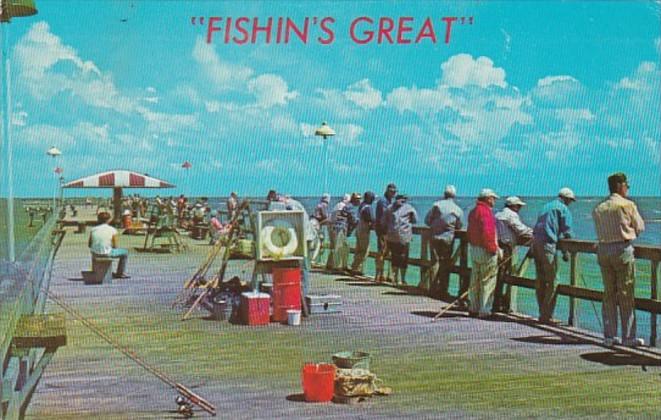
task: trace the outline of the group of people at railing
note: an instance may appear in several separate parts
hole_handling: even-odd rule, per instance
[[[576,199],[574,192],[566,186],[558,192],[557,197],[545,205],[533,226],[525,226],[518,213],[526,203],[517,196],[506,197],[504,208],[494,214],[494,208],[499,196],[489,188],[481,190],[467,218],[467,237],[470,252],[471,272],[468,290],[468,314],[478,318],[490,318],[494,312],[509,311],[509,287],[497,273],[511,272],[519,245],[527,245],[536,266],[536,293],[540,323],[556,325],[560,322],[553,318],[556,303],[556,277],[558,266],[558,243],[561,239],[574,237],[570,206]],[[327,270],[362,274],[364,261],[369,253],[370,235],[373,229],[377,237],[376,281],[391,281],[395,284],[405,283],[413,227],[418,221],[418,213],[407,201],[409,197],[398,192],[395,184],[389,184],[382,197],[377,200],[373,192],[347,194],[331,208],[329,195],[324,193],[311,216],[322,231],[325,226],[330,237],[330,250],[326,263]],[[644,229],[644,223],[634,202],[628,198],[629,186],[625,173],[616,173],[608,177],[609,196],[595,207],[592,213],[598,239],[597,255],[604,285],[602,312],[605,344],[609,346],[620,344],[639,347],[645,343],[636,336],[636,319],[634,299],[634,252],[632,242]],[[457,191],[453,185],[447,185],[442,198],[435,202],[423,220],[431,230],[432,294],[448,299],[449,277],[457,255],[454,251],[455,233],[462,228],[463,211],[455,202]],[[349,269],[347,239],[354,231],[356,237],[355,256]],[[389,280],[384,274],[384,261],[390,256],[393,278]],[[622,338],[617,335],[619,314]],[[562,258],[568,262],[568,253],[562,252]]]

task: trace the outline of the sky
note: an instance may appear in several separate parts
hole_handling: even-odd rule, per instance
[[[54,167],[60,166],[66,181],[109,169],[128,169],[153,175],[178,185],[171,193],[218,196],[234,191],[246,196],[261,196],[271,188],[294,195],[323,194],[324,164],[328,165],[328,192],[337,195],[351,191],[382,190],[391,181],[410,195],[438,195],[449,182],[457,186],[459,196],[472,196],[487,186],[504,195],[552,195],[567,185],[579,195],[605,195],[607,175],[620,170],[629,174],[633,195],[661,195],[660,147],[661,131],[661,4],[657,1],[568,1],[564,2],[508,1],[411,2],[395,1],[149,1],[37,0],[38,15],[13,19],[7,28],[11,70],[11,128],[14,156],[14,191],[17,196],[51,196],[57,183]],[[333,17],[334,41],[326,46],[316,40],[325,33],[313,23],[306,44],[293,37],[288,44],[267,43],[263,36],[248,44],[225,43],[222,30],[228,17],[242,18],[288,17],[300,27],[305,18]],[[366,15],[375,22],[357,24],[356,39],[363,39],[365,30],[378,28],[378,19],[408,17],[402,39],[414,40],[429,16],[439,37],[434,43],[428,36],[417,43],[356,43],[350,36],[351,22]],[[313,132],[325,120],[338,134],[328,140],[328,161],[324,159],[322,139]],[[207,43],[207,24],[211,16],[221,17],[219,32]],[[447,45],[443,17],[466,17],[464,26],[455,21]],[[44,152],[55,145],[63,155],[53,160]],[[185,160],[193,164],[189,170],[181,167]]]

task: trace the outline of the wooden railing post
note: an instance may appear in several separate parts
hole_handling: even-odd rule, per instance
[[[459,291],[458,295],[460,296],[468,290],[470,282],[470,277],[468,267],[468,241],[465,235],[460,238],[460,272],[459,276],[460,278]]]
[[[578,254],[575,252],[570,252],[570,285],[574,288],[577,284],[577,262]],[[569,297],[569,311],[568,324],[574,328],[578,323],[577,314],[577,308],[576,301],[575,297]]]
[[[658,300],[658,278],[657,273],[659,264],[659,260],[651,260],[651,300]],[[658,312],[652,311],[650,314],[650,346],[656,347],[657,337],[657,318]]]
[[[430,261],[430,230],[425,230],[420,234],[421,238],[421,243],[420,258],[422,262],[426,262]],[[424,265],[420,267],[420,281],[417,287],[428,292],[431,290],[431,280],[430,276],[431,268],[429,265]]]

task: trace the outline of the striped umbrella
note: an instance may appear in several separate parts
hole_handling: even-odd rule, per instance
[[[123,188],[174,188],[175,185],[163,180],[141,173],[125,170],[115,170],[98,173],[71,181],[63,185],[63,188],[113,188],[114,221],[119,222],[121,215],[121,200]]]

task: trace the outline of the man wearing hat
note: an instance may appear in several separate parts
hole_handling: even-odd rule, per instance
[[[511,273],[512,267],[515,263],[514,259],[516,256],[516,246],[519,244],[529,244],[532,238],[532,229],[524,224],[521,220],[519,213],[522,207],[526,205],[518,196],[511,196],[506,199],[504,208],[495,214],[499,246],[503,251],[503,266],[499,273],[498,279],[496,285],[494,304],[494,310],[498,311],[507,312],[515,310],[516,302],[516,295],[511,293],[517,289],[512,289],[511,285],[507,285],[505,294],[503,294],[503,288],[504,284],[503,279],[504,275]],[[514,308],[510,303],[514,299]]]
[[[557,198],[546,204],[542,210],[533,229],[533,237],[532,248],[536,271],[536,295],[539,307],[539,322],[547,324],[559,324],[558,320],[552,319],[556,300],[555,285],[555,279],[557,271],[557,242],[563,238],[569,238],[573,237],[572,228],[573,223],[571,213],[567,207],[576,200],[573,190],[565,187],[560,190]],[[563,260],[568,261],[568,255],[563,252]]]
[[[604,323],[604,329],[605,345],[610,346],[621,343],[617,336],[618,306],[620,316],[623,345],[634,347],[644,345],[644,341],[636,336],[635,295],[635,279],[634,272],[635,262],[632,242],[644,229],[644,222],[638,211],[636,204],[627,198],[629,190],[626,174],[620,172],[609,176],[608,181],[610,196],[595,207],[592,213],[599,243],[597,249],[598,261],[602,274],[604,285],[602,312]]]
[[[499,197],[493,190],[486,188],[480,191],[475,207],[469,212],[468,220],[467,235],[470,246],[470,252],[472,265],[469,292],[469,315],[484,318],[491,316],[491,312],[498,267],[498,259],[502,252],[498,245],[496,223],[493,210],[496,201]]]
[[[417,212],[411,205],[407,203],[408,196],[404,194],[399,194],[395,196],[395,201],[391,206],[386,209],[384,218],[387,228],[386,238],[387,242],[387,246],[391,254],[391,260],[393,271],[393,281],[397,286],[400,282],[406,286],[406,273],[408,265],[409,249],[410,244],[413,235],[412,230],[413,226],[417,221]]]
[[[370,191],[366,191],[362,203],[359,205],[357,214],[358,224],[356,230],[356,247],[354,257],[351,268],[353,274],[363,275],[363,264],[369,251],[369,247],[370,233],[373,228],[374,220],[372,205],[376,195]]]
[[[462,209],[455,203],[456,189],[453,185],[446,185],[444,192],[444,198],[434,203],[425,217],[425,224],[430,227],[432,236],[431,242],[432,260],[433,264],[430,271],[430,291],[431,295],[446,300],[449,296],[448,292],[450,271],[452,263],[451,260],[455,231],[461,229],[463,213]]]
[[[392,204],[394,198],[397,193],[397,186],[393,183],[388,184],[383,196],[377,201],[375,215],[375,230],[377,237],[377,243],[379,255],[376,259],[376,275],[375,277],[377,281],[385,281],[384,270],[384,262],[388,252],[386,241],[387,227],[384,216],[387,208]]]

